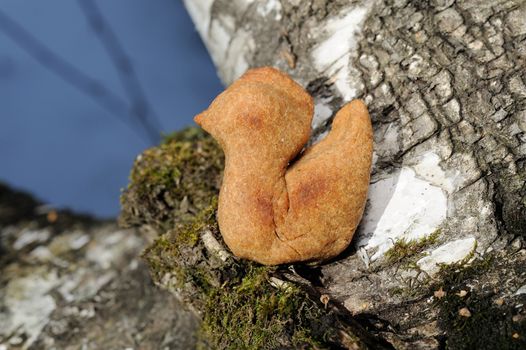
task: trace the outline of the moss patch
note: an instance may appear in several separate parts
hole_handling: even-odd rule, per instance
[[[143,255],[149,265],[153,279],[158,283],[173,291],[201,314],[202,326],[199,334],[200,344],[203,348],[233,349],[320,348],[339,348],[344,341],[355,348],[360,348],[362,343],[339,315],[334,309],[326,310],[316,297],[291,283],[287,288],[277,288],[270,283],[271,278],[282,275],[283,270],[229,257],[226,261],[208,251],[201,237],[206,231],[224,246],[216,221],[217,199],[224,162],[222,153],[215,141],[198,129],[192,128],[165,137],[163,143],[158,147],[145,151],[136,161],[130,177],[130,183],[121,198],[123,208],[120,220],[126,226],[151,226],[160,234]],[[341,327],[334,326],[339,322]]]
[[[503,299],[498,298],[498,288],[484,288],[477,290],[473,290],[469,287],[475,281],[481,278],[495,267],[495,256],[490,255],[482,259],[478,259],[468,265],[461,263],[442,267],[437,278],[441,281],[431,288],[445,292],[440,298],[435,298],[435,306],[439,308],[438,325],[446,333],[442,340],[445,349],[526,349],[526,317],[522,308],[516,306],[524,303],[526,298],[519,296]]]
[[[218,193],[224,161],[223,153],[215,141],[198,128],[190,128],[165,136],[162,145],[147,150],[137,158],[131,173],[129,185],[121,197],[121,207],[120,224],[126,226],[150,225],[160,231],[164,231],[178,224],[190,221],[196,213],[208,206],[210,199]]]
[[[208,290],[205,307],[202,330],[206,340],[210,341],[214,348],[245,349],[273,349],[285,347],[300,348],[304,347],[313,348],[329,348],[331,338],[337,337],[333,330],[323,323],[324,317],[322,310],[302,291],[293,285],[277,289],[269,283],[270,274],[272,269],[249,264],[243,277],[233,283],[228,283],[217,288],[212,288]]]
[[[206,229],[213,230],[216,234],[219,232],[215,218],[215,214],[217,207],[217,197],[213,197],[209,206],[203,209],[189,221],[174,228],[161,235],[144,251],[143,256],[149,264],[154,280],[161,281],[166,274],[170,274],[175,276],[179,287],[183,287],[185,283],[193,281],[198,274],[199,267],[198,263],[200,259],[205,258],[205,253],[204,248],[199,240],[201,233]]]
[[[331,311],[326,311],[305,292],[293,285],[281,288],[274,287],[269,281],[271,277],[277,274],[277,268],[263,266],[247,261],[241,261],[231,258],[225,263],[217,264],[213,256],[209,256],[198,237],[205,230],[211,231],[219,239],[214,213],[217,201],[213,201],[209,207],[202,210],[194,219],[179,230],[172,230],[161,236],[145,251],[144,256],[148,262],[155,280],[160,281],[170,275],[180,295],[202,313],[202,323],[199,338],[201,348],[234,349],[318,348],[330,348],[339,342],[339,335],[333,326],[336,315]],[[358,338],[354,341],[359,344]]]
[[[415,261],[422,257],[423,250],[432,245],[436,243],[440,234],[440,229],[434,230],[434,232],[427,236],[416,240],[412,240],[400,239],[385,253],[388,263],[392,264],[401,262],[410,258]]]

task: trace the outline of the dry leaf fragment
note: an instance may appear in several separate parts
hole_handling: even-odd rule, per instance
[[[445,291],[444,292],[442,287],[440,287],[440,289],[434,292],[434,297],[435,297],[439,299],[440,299],[446,296],[446,292]]]
[[[466,307],[462,308],[458,312],[460,316],[465,317],[471,317],[471,313],[469,309]]]
[[[463,290],[461,290],[457,293],[456,294],[456,295],[462,298],[466,296],[467,295],[467,291]]]
[[[521,315],[515,315],[512,317],[512,321],[514,322],[518,322],[521,321],[524,317]]]

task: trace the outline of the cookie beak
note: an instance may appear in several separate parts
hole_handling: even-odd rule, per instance
[[[194,117],[194,122],[200,126],[202,127],[202,122],[204,118],[204,117],[203,113],[199,114]]]

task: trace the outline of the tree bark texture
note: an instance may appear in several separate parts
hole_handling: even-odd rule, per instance
[[[271,65],[287,72],[313,95],[316,103],[312,143],[325,135],[337,110],[352,98],[361,98],[367,103],[374,125],[374,165],[366,213],[351,246],[340,258],[308,272],[317,271],[316,288],[375,330],[397,348],[436,348],[455,345],[456,324],[463,322],[465,332],[494,328],[493,336],[524,343],[525,333],[498,330],[506,321],[496,320],[493,326],[473,321],[477,314],[484,315],[479,303],[489,299],[515,320],[524,317],[525,277],[526,196],[526,1],[458,1],[364,1],[284,0],[278,1],[220,0],[186,1],[186,5],[210,53],[225,84],[229,84],[250,67]],[[465,266],[473,267],[470,276],[461,273]],[[471,317],[462,316],[464,307],[471,310]],[[453,276],[458,279],[448,285],[445,281]]]
[[[153,284],[146,265],[139,257],[140,252],[149,241],[150,237],[135,230],[125,230],[118,228],[115,222],[95,220],[89,217],[51,208],[38,202],[30,196],[0,184],[0,349],[119,349],[130,348],[153,349],[190,349],[195,343],[195,330],[198,322],[193,314],[184,310],[172,294],[160,290]]]

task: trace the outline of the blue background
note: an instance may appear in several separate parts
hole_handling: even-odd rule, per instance
[[[129,172],[136,156],[143,150],[152,145],[135,130],[98,105],[94,100],[65,82],[58,76],[44,67],[0,30],[0,181],[35,194],[39,199],[54,206],[65,207],[102,217],[112,217],[119,213],[119,193],[126,185]],[[97,0],[97,4],[128,55],[148,99],[160,120],[163,132],[167,133],[192,124],[193,116],[203,110],[222,89],[214,67],[181,1],[177,0],[117,0],[105,1]],[[83,72],[101,82],[118,95],[126,99],[118,74],[109,56],[89,25],[77,1],[1,0],[0,10],[20,24],[46,46]]]

